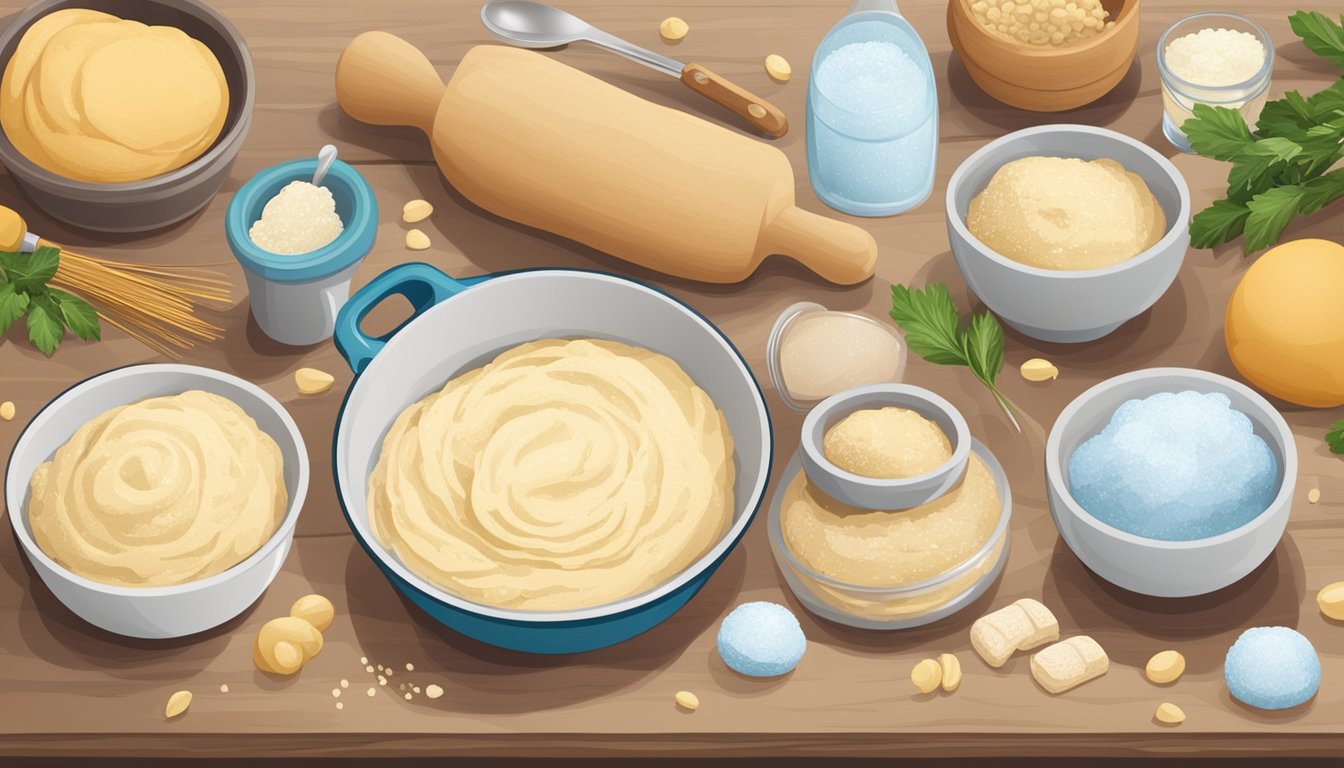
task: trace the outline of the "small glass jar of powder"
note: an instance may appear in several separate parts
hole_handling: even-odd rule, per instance
[[[1252,131],[1268,96],[1274,57],[1273,45],[1264,29],[1247,17],[1228,13],[1199,13],[1178,21],[1166,30],[1157,46],[1157,62],[1163,93],[1163,131],[1170,142],[1184,152],[1192,151],[1181,126],[1193,116],[1194,105],[1201,104],[1238,110]]]
[[[775,323],[767,344],[767,366],[772,383],[784,404],[795,412],[804,412],[825,398],[842,391],[865,385],[900,382],[903,375],[907,357],[906,344],[895,327],[863,314],[830,310],[814,302],[800,302],[785,309]]]

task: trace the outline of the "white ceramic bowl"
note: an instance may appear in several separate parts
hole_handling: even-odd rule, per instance
[[[1065,408],[1050,432],[1045,451],[1047,487],[1052,516],[1063,539],[1089,569],[1113,584],[1140,594],[1161,597],[1185,597],[1209,593],[1230,585],[1249,574],[1269,557],[1281,539],[1289,518],[1299,462],[1292,433],[1281,415],[1267,400],[1243,384],[1210,372],[1179,368],[1153,368],[1117,376],[1091,387]],[[1092,516],[1073,499],[1068,483],[1068,462],[1076,448],[1106,427],[1115,411],[1123,402],[1163,392],[1189,391],[1226,394],[1234,408],[1246,415],[1273,453],[1277,464],[1278,492],[1265,511],[1243,526],[1214,537],[1183,541],[1169,541],[1146,538],[1117,529]]]
[[[86,621],[111,632],[130,637],[154,639],[181,637],[213,628],[239,615],[260,596],[277,574],[288,553],[308,485],[309,469],[306,447],[297,426],[280,403],[253,384],[226,373],[190,365],[152,364],[114,369],[78,383],[54,399],[35,416],[18,439],[6,469],[5,496],[9,518],[20,545],[40,578],[62,603]],[[178,394],[190,390],[203,390],[231,399],[258,423],[259,428],[275,439],[282,453],[289,507],[277,531],[258,551],[229,570],[205,579],[175,586],[138,588],[107,585],[78,576],[58,564],[36,545],[27,518],[28,489],[33,472],[71,438],[78,428],[111,408],[153,397]]]
[[[1183,176],[1170,161],[1140,141],[1110,130],[1086,125],[1044,125],[1010,133],[983,146],[964,161],[949,180],[946,201],[949,241],[959,269],[973,292],[1003,321],[1025,335],[1048,342],[1077,343],[1099,339],[1150,308],[1169,289],[1179,271],[1189,244],[1190,194]],[[970,203],[1004,164],[1032,155],[1089,159],[1110,158],[1142,177],[1165,213],[1168,229],[1155,245],[1130,259],[1110,267],[1087,270],[1052,270],[1028,266],[994,252],[971,233],[964,222]]]

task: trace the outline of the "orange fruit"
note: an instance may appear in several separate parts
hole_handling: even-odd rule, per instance
[[[1233,364],[1252,385],[1275,397],[1306,407],[1327,408],[1344,404],[1344,299],[1344,245],[1321,239],[1303,239],[1281,244],[1262,255],[1247,271],[1231,297],[1225,318],[1225,341]]]

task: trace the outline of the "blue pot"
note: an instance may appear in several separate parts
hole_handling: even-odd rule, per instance
[[[345,517],[359,542],[392,584],[436,620],[467,636],[495,646],[532,653],[561,654],[588,651],[622,642],[660,624],[699,591],[741,538],[756,513],[768,481],[772,455],[771,423],[760,388],[739,352],[724,335],[697,312],[668,295],[634,281],[602,273],[568,270],[530,270],[458,281],[426,264],[410,263],[389,269],[351,297],[336,321],[335,344],[357,375],[342,405],[333,442],[333,471]],[[679,574],[651,590],[611,604],[573,611],[520,611],[479,604],[457,596],[413,572],[373,537],[366,507],[369,476],[377,463],[386,431],[401,412],[464,371],[480,366],[501,352],[524,342],[555,337],[605,338],[641,346],[673,358],[708,393],[723,412],[735,442],[734,522],[713,548]],[[378,339],[366,336],[359,327],[372,308],[393,295],[405,296],[414,310],[411,319]]]

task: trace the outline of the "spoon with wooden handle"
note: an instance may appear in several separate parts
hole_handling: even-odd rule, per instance
[[[696,92],[732,111],[772,138],[782,137],[788,130],[787,119],[780,109],[700,65],[686,64],[638,46],[600,30],[571,14],[550,6],[528,0],[491,0],[482,7],[481,19],[489,31],[501,40],[524,48],[552,48],[580,41],[592,43],[659,71],[672,75]]]

